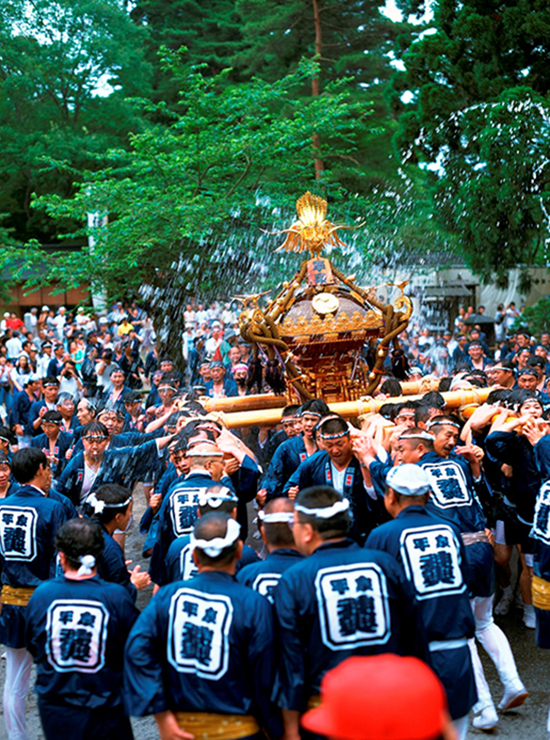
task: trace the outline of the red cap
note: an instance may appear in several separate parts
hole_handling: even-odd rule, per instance
[[[321,685],[321,705],[305,713],[300,721],[308,731],[344,740],[432,740],[439,737],[444,726],[447,701],[443,686],[432,670],[419,659],[412,657],[400,657],[389,653],[367,657],[351,657],[326,674]]]

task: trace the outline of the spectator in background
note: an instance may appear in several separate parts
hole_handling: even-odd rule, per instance
[[[19,336],[19,332],[10,330],[9,338],[5,341],[5,345],[7,353],[8,360],[15,363],[21,354],[22,350],[22,343]]]
[[[27,376],[32,373],[32,369],[30,366],[27,355],[21,354],[15,363],[10,373],[10,379],[15,391],[19,392],[23,391]]]

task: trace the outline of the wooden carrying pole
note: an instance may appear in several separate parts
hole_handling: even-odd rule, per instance
[[[217,411],[221,411],[230,413],[234,411],[250,411],[257,410],[260,412],[265,409],[284,408],[288,403],[286,396],[279,396],[271,394],[255,394],[255,395],[213,398],[201,402],[208,412]]]
[[[387,403],[397,404],[421,399],[422,395],[391,397],[388,399],[367,399],[348,402],[342,402],[329,404],[329,410],[346,418],[356,417],[370,413],[377,413],[381,406]],[[224,414],[224,421],[229,428],[236,428],[258,426],[272,427],[279,423],[282,417],[282,408],[265,408],[255,410],[230,413]],[[477,389],[460,390],[448,392],[441,394],[445,400],[447,409],[454,409],[464,406],[470,406],[474,404],[481,404],[485,402],[492,388],[475,388]]]
[[[287,396],[279,396],[271,394],[255,394],[246,396],[223,397],[201,401],[208,412],[219,411],[230,413],[244,411],[251,411],[256,410],[261,413],[264,409],[271,409],[282,408],[289,404]],[[423,394],[438,389],[439,379],[426,377],[423,380],[402,382],[401,387],[404,395],[419,394]],[[291,403],[298,403],[297,398]],[[392,403],[392,398],[387,400]]]

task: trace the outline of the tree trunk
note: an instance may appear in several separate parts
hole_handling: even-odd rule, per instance
[[[313,7],[315,30],[315,55],[319,60],[322,52],[322,30],[318,0],[313,0]],[[319,75],[312,79],[312,97],[318,97],[320,93],[320,82]],[[320,179],[322,171],[324,170],[324,163],[320,157],[316,157],[315,162],[316,179]],[[313,137],[313,147],[317,152],[320,148],[320,141],[319,136],[316,132]]]

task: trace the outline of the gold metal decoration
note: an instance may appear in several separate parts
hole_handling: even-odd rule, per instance
[[[338,226],[325,219],[327,208],[327,201],[318,196],[311,194],[308,190],[296,203],[298,219],[290,228],[276,233],[288,233],[286,240],[276,251],[285,251],[301,252],[309,250],[312,257],[318,256],[325,246],[346,246],[337,236],[336,231],[343,228],[347,229],[354,228],[347,226]]]
[[[257,360],[261,349],[266,355],[271,367],[279,361],[284,368],[288,402],[318,397],[332,403],[353,401],[373,393],[385,372],[383,366],[391,345],[398,349],[398,335],[407,327],[412,311],[412,302],[403,292],[406,283],[395,285],[401,292],[391,305],[378,298],[374,288],[363,289],[354,282],[354,276],[346,277],[321,252],[325,247],[346,246],[336,234],[337,229],[354,227],[337,226],[326,219],[327,201],[307,191],[297,202],[298,221],[282,232],[289,235],[279,250],[299,252],[309,250],[311,258],[304,261],[292,280],[284,283],[279,293],[262,310],[258,300],[261,294],[239,298],[246,306],[238,319],[242,337],[252,345],[253,358]],[[365,347],[369,348],[370,366],[363,354]]]

